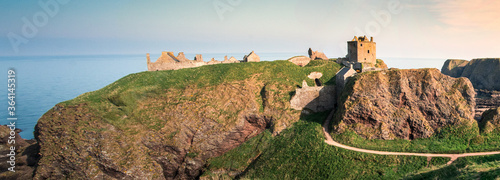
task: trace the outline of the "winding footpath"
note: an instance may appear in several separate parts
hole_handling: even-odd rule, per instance
[[[382,155],[389,155],[412,156],[423,156],[428,158],[428,162],[432,157],[450,157],[450,161],[446,164],[449,165],[453,162],[458,158],[460,157],[477,156],[489,155],[500,154],[500,151],[488,152],[467,153],[459,154],[445,154],[423,153],[414,153],[394,152],[380,151],[363,149],[349,146],[342,144],[339,143],[333,140],[329,133],[329,123],[333,116],[334,112],[333,110],[329,115],[325,121],[323,125],[323,131],[326,138],[325,142],[330,145],[349,150],[366,153]]]

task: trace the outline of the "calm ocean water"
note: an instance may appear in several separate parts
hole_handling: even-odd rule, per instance
[[[83,93],[97,90],[131,73],[147,71],[145,54],[143,55],[110,55],[88,56],[52,56],[30,57],[0,57],[0,65],[3,76],[0,77],[1,82],[7,82],[7,71],[11,68],[16,71],[16,111],[18,119],[15,126],[23,131],[19,134],[24,138],[29,139],[33,138],[33,131],[38,119],[47,111],[55,105],[60,102],[72,99]],[[383,58],[389,66],[403,69],[410,68],[436,68],[440,69],[445,59],[420,59],[398,58]],[[295,53],[258,53],[262,60],[268,61],[273,60],[285,60],[293,56],[307,54]],[[4,88],[0,88],[0,93],[3,97],[5,103],[0,103],[0,124],[8,124],[7,118],[7,88],[5,85]],[[226,54],[218,53],[204,53],[203,57],[205,61],[209,61],[213,57],[218,60],[222,60]],[[232,56],[241,60],[246,53],[236,53],[232,54],[227,54],[228,58]],[[161,54],[150,54],[153,61],[158,58]],[[186,58],[193,59],[195,54],[186,53]]]

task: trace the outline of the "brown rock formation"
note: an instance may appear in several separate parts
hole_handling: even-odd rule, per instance
[[[326,60],[328,60],[327,56],[322,52],[316,51],[314,51],[310,48],[309,47],[308,53],[311,60],[321,59]]]
[[[260,57],[256,54],[255,53],[253,50],[250,54],[244,56],[243,62],[260,62]]]
[[[21,138],[18,133],[22,131],[19,129],[14,129],[13,132],[15,132],[14,138],[10,138],[11,128],[5,125],[0,125],[0,152],[1,154],[0,159],[2,163],[0,163],[0,179],[32,179],[33,172],[39,157],[38,153],[39,151],[39,147],[35,140],[26,140]],[[11,168],[10,160],[11,160],[9,155],[7,155],[11,153],[10,149],[12,145],[16,149],[14,150],[15,154],[15,165],[14,172],[9,171],[8,168]]]
[[[473,123],[475,100],[475,93],[472,85],[467,78],[453,78],[442,74],[436,69],[418,69],[416,70],[388,70],[359,74],[349,81],[339,99],[339,105],[335,117],[336,123],[333,128],[340,132],[350,129],[363,137],[368,138],[390,139],[399,138],[403,139],[426,138],[431,136],[440,127],[461,123]]]
[[[476,111],[475,118],[476,120],[480,121],[484,112],[490,109],[495,109],[499,107],[500,107],[500,92],[494,91],[481,90],[477,90],[476,102],[476,106],[475,113]]]
[[[376,61],[375,68],[379,69],[384,70],[388,69],[388,67],[386,63],[382,60],[380,59],[376,59]]]
[[[448,59],[444,64],[441,70],[442,73],[448,75],[452,77],[461,77],[461,73],[462,74],[465,67],[465,66],[470,62],[466,60],[452,59]]]
[[[496,108],[494,108],[484,112],[483,114],[480,122],[479,125],[481,132],[486,133],[490,133],[494,131],[500,131],[500,107]]]
[[[35,179],[76,179],[89,176],[93,179],[194,179],[200,175],[207,159],[221,155],[261,132],[266,128],[271,128],[273,132],[279,132],[299,118],[299,112],[275,110],[272,106],[274,99],[281,98],[267,91],[275,92],[280,91],[273,85],[265,85],[254,77],[245,81],[228,83],[202,88],[191,87],[180,89],[170,89],[153,96],[145,96],[137,100],[137,107],[128,110],[127,94],[114,91],[101,100],[105,114],[96,113],[95,105],[90,102],[73,105],[59,104],[43,115],[36,126],[35,135],[41,146],[42,157],[38,164],[35,175]],[[258,103],[258,95],[265,97]],[[120,127],[119,121],[128,122]],[[286,105],[276,105],[283,110]],[[263,113],[259,110],[263,106]]]
[[[485,59],[474,59],[468,62],[463,60],[447,60],[443,66],[442,73],[453,77],[467,77],[472,83],[476,89],[480,89],[493,90],[500,91],[500,58],[487,58]]]
[[[296,56],[291,58],[287,61],[289,61],[299,66],[303,67],[308,64],[311,60],[311,58],[304,56]]]

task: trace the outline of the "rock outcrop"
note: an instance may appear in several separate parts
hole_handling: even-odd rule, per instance
[[[11,130],[9,126],[1,125],[0,128],[0,159],[2,163],[0,163],[0,179],[31,179],[39,156],[39,147],[35,140],[28,140],[22,139],[19,135],[20,129],[15,129]],[[15,164],[14,172],[7,170],[12,167],[9,161],[12,161],[11,157],[16,157],[13,161]],[[9,156],[8,154],[11,154],[11,147],[15,148],[15,156]],[[15,135],[11,137],[11,133]]]
[[[303,67],[308,64],[311,60],[311,58],[304,56],[297,56],[293,57],[287,60],[299,66]]]
[[[476,89],[480,89],[493,90],[500,91],[500,58],[487,58],[485,59],[474,59],[470,61],[460,60],[447,60],[444,64],[442,68],[442,73],[453,77],[468,77]]]
[[[490,133],[494,131],[500,131],[500,107],[492,109],[485,111],[483,114],[480,122],[479,125],[481,132],[486,133]]]
[[[384,70],[388,69],[388,67],[386,63],[382,60],[380,59],[376,59],[376,61],[375,68],[379,70]]]
[[[309,47],[308,53],[311,60],[321,59],[326,60],[328,60],[327,56],[322,52],[316,51],[314,51],[310,48]]]
[[[115,83],[92,94],[101,94],[97,101],[84,100],[58,104],[41,117],[35,129],[35,136],[41,146],[40,153],[42,157],[38,163],[35,175],[35,179],[77,179],[83,177],[93,179],[195,179],[201,174],[207,159],[221,155],[268,128],[274,133],[278,133],[299,119],[300,112],[288,110],[289,104],[284,104],[279,100],[289,96],[288,91],[282,90],[272,83],[263,83],[256,76],[248,79],[201,88],[195,85],[180,89],[159,89],[155,91],[148,90],[158,85],[157,81],[140,81],[152,84],[142,87],[145,91],[129,94],[139,87],[125,85],[131,89],[120,92],[124,85]],[[120,81],[134,84],[152,73],[144,73],[128,76]],[[86,99],[87,94],[78,99]]]
[[[482,114],[486,111],[490,109],[494,109],[500,107],[500,92],[496,92],[484,90],[477,90],[476,104],[475,115],[475,119],[479,121],[482,119]]]
[[[444,126],[465,123],[472,123],[474,114],[475,98],[474,88],[467,78],[454,78],[442,74],[436,69],[413,69],[411,70],[388,70],[358,74],[347,83],[339,99],[337,111],[335,117],[334,129],[340,133],[348,129],[355,131],[360,136],[371,139],[375,138],[382,139],[407,139],[426,138],[432,136],[436,130]]]
[[[452,77],[461,77],[462,74],[465,67],[469,62],[470,61],[465,60],[453,59],[449,59],[447,60],[446,60],[442,68],[441,67],[441,72],[446,75],[448,75]]]
[[[494,108],[484,112],[479,123],[479,127],[482,133],[490,133],[494,131],[500,131],[500,107],[496,108]]]
[[[253,51],[249,54],[244,56],[243,62],[260,62],[260,57]]]

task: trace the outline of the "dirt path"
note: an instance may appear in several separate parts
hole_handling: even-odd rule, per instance
[[[381,151],[362,149],[345,145],[339,143],[333,140],[329,133],[329,123],[332,118],[334,113],[332,111],[327,118],[323,125],[323,131],[326,138],[325,142],[330,145],[331,145],[349,150],[373,154],[384,155],[392,155],[413,156],[421,156],[428,157],[428,159],[434,157],[448,157],[451,159],[450,160],[447,164],[449,165],[459,157],[476,156],[478,156],[500,154],[500,151],[488,152],[467,153],[459,154],[445,154],[423,153],[415,153],[393,152]]]

